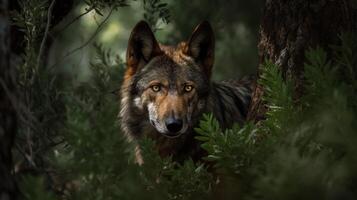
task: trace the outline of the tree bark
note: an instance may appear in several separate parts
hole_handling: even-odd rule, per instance
[[[12,161],[11,150],[13,143],[14,138],[17,128],[16,114],[13,102],[15,83],[13,70],[10,65],[10,40],[9,31],[8,8],[8,4],[7,0],[0,0],[0,73],[0,142],[0,200],[5,200],[16,199],[16,185],[14,179],[11,173],[12,165]]]
[[[260,29],[260,41],[258,45],[260,62],[261,65],[267,58],[278,66],[284,78],[288,78],[294,81],[295,93],[294,98],[298,100],[303,93],[303,76],[305,57],[305,51],[310,47],[315,47],[319,46],[325,49],[329,53],[331,52],[330,45],[339,43],[338,35],[343,32],[356,30],[356,11],[353,7],[351,0],[296,0],[292,1],[284,0],[266,0],[263,16]],[[258,84],[253,94],[252,102],[248,114],[248,120],[258,121],[264,118],[266,108],[261,98],[264,92],[262,87]],[[259,65],[259,71],[265,66]]]

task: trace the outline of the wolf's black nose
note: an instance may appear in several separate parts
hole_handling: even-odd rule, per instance
[[[182,128],[183,124],[182,120],[179,119],[169,118],[165,121],[165,124],[167,128],[171,133],[175,133],[179,132]]]

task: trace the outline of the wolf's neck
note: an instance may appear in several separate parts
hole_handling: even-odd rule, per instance
[[[217,119],[219,121],[222,128],[227,128],[232,127],[233,123],[237,123],[242,124],[246,119],[249,106],[251,99],[251,89],[250,85],[242,83],[238,81],[232,81],[230,82],[212,83],[211,88],[209,99],[207,105],[207,111],[212,113]]]

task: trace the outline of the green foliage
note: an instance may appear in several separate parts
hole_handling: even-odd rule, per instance
[[[241,128],[237,125],[234,125],[232,129],[227,129],[223,133],[219,127],[219,124],[217,120],[212,117],[214,116],[205,114],[202,121],[200,123],[199,128],[194,129],[201,135],[195,138],[203,142],[204,142],[201,146],[207,151],[209,155],[204,159],[208,161],[214,162],[216,167],[222,170],[227,171],[232,174],[244,174],[247,166],[251,161],[250,159],[255,152],[254,147],[256,140],[255,136],[256,132],[255,127],[252,123],[250,123]]]
[[[98,14],[102,16],[103,16],[102,11],[106,8],[111,8],[115,10],[121,7],[124,7],[129,6],[127,0],[84,0],[84,2],[88,7],[86,8],[87,12],[89,10],[93,10]]]
[[[65,180],[78,183],[78,190],[69,196],[73,199],[103,199],[118,198],[125,194],[125,189],[124,185],[127,178],[126,174],[131,174],[130,169],[135,167],[132,161],[129,161],[130,153],[134,150],[127,143],[123,135],[119,134],[119,129],[116,116],[118,112],[117,97],[111,93],[113,85],[118,83],[114,71],[117,72],[123,67],[123,63],[113,63],[110,51],[104,50],[100,45],[96,45],[97,55],[97,59],[91,65],[93,83],[83,83],[72,91],[68,91],[66,107],[67,115],[65,134],[66,143],[65,148],[57,150],[54,159],[63,171],[67,171],[68,176]]]
[[[142,149],[144,159],[144,163],[141,169],[142,173],[142,177],[147,188],[158,196],[157,198],[164,199],[205,199],[209,196],[212,189],[212,185],[214,184],[213,177],[206,169],[204,165],[199,163],[195,163],[191,160],[187,160],[182,164],[172,162],[171,158],[161,158],[155,150],[155,142],[147,138],[145,138],[139,142]]]
[[[168,4],[163,2],[160,0],[143,0],[144,18],[150,25],[152,29],[154,32],[158,30],[159,30],[159,20],[161,20],[161,22],[168,24],[170,21],[170,13],[168,8]]]
[[[116,73],[122,71],[123,63],[119,60],[113,61],[110,50],[106,50],[99,45],[95,45],[97,56],[91,65],[93,81],[80,84],[74,90],[66,91],[66,119],[64,133],[64,144],[54,149],[51,157],[52,165],[61,176],[61,180],[52,180],[55,182],[52,186],[55,190],[59,190],[66,199],[164,199],[194,199],[206,197],[210,193],[214,178],[207,171],[204,165],[188,160],[182,165],[172,162],[170,158],[161,158],[154,149],[154,142],[148,139],[140,140],[145,160],[144,166],[140,167],[134,163],[133,146],[129,144],[119,131],[117,116],[118,110],[117,96],[111,93],[113,86],[119,82]],[[32,189],[30,185],[25,185],[23,190],[29,193]],[[74,185],[69,188],[65,185]]]
[[[45,184],[43,178],[37,178],[29,176],[26,176],[25,178],[24,176],[20,186],[22,188],[33,188],[30,190],[31,189],[23,190],[21,191],[24,199],[29,200],[56,200],[55,195],[45,189]]]
[[[307,61],[305,65],[306,92],[298,104],[292,101],[293,89],[289,80],[284,81],[277,67],[269,62],[265,63],[259,83],[263,85],[265,93],[263,98],[268,108],[266,120],[256,125],[247,124],[241,129],[233,129],[231,134],[224,133],[219,129],[217,121],[210,116],[206,116],[197,130],[202,136],[196,137],[205,142],[202,146],[206,149],[209,155],[205,159],[216,161],[216,167],[231,171],[227,176],[234,176],[234,171],[229,170],[236,164],[242,169],[244,176],[236,179],[235,183],[243,182],[244,190],[240,194],[243,199],[307,199],[348,198],[352,199],[357,195],[353,187],[356,183],[356,156],[357,150],[355,146],[357,139],[355,133],[357,120],[355,107],[356,87],[350,79],[344,79],[343,74],[351,72],[351,68],[345,66],[352,62],[351,49],[355,44],[342,41],[342,46],[337,48],[336,57],[328,58],[326,53],[321,48],[311,49],[306,52]],[[237,160],[234,155],[249,155],[241,157]],[[233,145],[238,145],[232,152]],[[247,157],[250,162],[243,162]],[[250,141],[254,141],[253,149]],[[244,135],[240,133],[248,130]]]
[[[293,121],[289,121],[289,132],[280,139],[280,145],[275,147],[275,151],[269,159],[265,168],[266,170],[256,182],[256,192],[265,199],[319,199],[343,196],[346,198],[352,198],[356,191],[350,188],[355,184],[356,173],[351,169],[355,168],[355,160],[352,155],[355,155],[356,150],[353,144],[357,141],[355,134],[356,126],[356,114],[348,100],[353,94],[354,89],[346,86],[345,80],[341,80],[336,72],[337,68],[341,70],[337,63],[332,64],[330,59],[328,59],[325,52],[319,48],[308,51],[306,55],[308,60],[305,65],[306,89],[306,94],[302,97],[301,108],[289,114],[294,116]]]
[[[11,12],[13,24],[24,34],[23,43],[24,48],[18,58],[14,55],[16,65],[19,101],[16,102],[20,128],[16,137],[16,146],[15,157],[21,157],[20,163],[22,163],[19,170],[41,170],[45,171],[47,167],[47,159],[45,158],[48,150],[62,141],[62,137],[58,134],[59,130],[63,125],[64,115],[63,94],[61,90],[63,86],[57,75],[43,65],[42,62],[37,62],[39,55],[40,44],[44,36],[44,31],[46,24],[47,14],[49,2],[45,0],[36,0],[32,1],[19,1],[20,10]]]
[[[207,172],[206,167],[202,164],[195,164],[192,160],[188,160],[182,165],[177,165],[177,168],[172,169],[166,173],[167,178],[166,182],[169,186],[168,191],[168,199],[207,199],[211,195],[213,184],[214,186],[213,176]]]
[[[213,178],[202,164],[188,161],[181,165],[174,163],[169,159],[161,159],[154,150],[152,141],[144,140],[142,145],[145,150],[145,165],[141,168],[133,162],[134,158],[132,145],[128,143],[119,130],[117,115],[118,111],[118,91],[123,73],[124,63],[119,56],[114,56],[111,50],[107,50],[98,44],[93,45],[97,55],[90,64],[92,75],[90,82],[79,83],[74,80],[68,80],[65,85],[52,70],[37,64],[38,48],[42,37],[49,1],[33,2],[24,1],[21,12],[13,14],[13,21],[25,32],[25,42],[24,63],[19,69],[20,75],[18,81],[24,92],[24,120],[34,119],[28,123],[24,123],[16,142],[18,147],[19,158],[22,154],[25,163],[30,166],[30,170],[36,171],[42,178],[24,178],[21,190],[27,199],[88,199],[190,199],[207,196],[211,190]],[[99,12],[109,6],[123,6],[122,1],[87,1],[87,11],[93,9]],[[148,2],[148,7],[157,10],[156,19],[163,17],[168,21],[166,5],[156,1]],[[55,196],[45,191],[44,187],[59,195]],[[46,178],[46,182],[41,181]]]
[[[24,62],[19,71],[20,73],[19,77],[22,85],[32,84],[39,72],[38,66],[34,66],[38,63],[36,61],[38,54],[38,50],[40,46],[40,41],[42,37],[42,34],[45,28],[46,23],[45,22],[47,14],[48,2],[47,0],[34,0],[32,1],[19,1],[21,11],[15,11],[11,13],[13,22],[14,25],[18,27],[18,30],[24,32],[24,47],[25,47],[23,56]]]
[[[265,96],[264,94],[263,99],[267,104],[268,110],[266,114],[267,118],[264,122],[263,128],[267,129],[266,131],[272,134],[276,133],[280,133],[284,131],[289,122],[291,123],[292,114],[296,108],[293,107],[293,90],[292,83],[288,80],[285,82],[283,78],[276,65],[269,61],[266,61],[262,69],[262,73],[258,83],[264,86]]]
[[[13,13],[14,22],[25,34],[25,48],[22,65],[18,67],[19,76],[18,81],[23,100],[19,109],[21,128],[16,140],[18,154],[24,155],[20,162],[28,166],[44,178],[22,177],[20,187],[25,199],[206,199],[216,195],[229,194],[227,199],[332,199],[337,198],[352,199],[356,196],[357,138],[355,133],[357,121],[356,68],[356,37],[351,33],[341,34],[341,45],[333,46],[334,54],[328,55],[322,48],[311,49],[306,52],[305,74],[305,93],[298,101],[294,101],[293,85],[291,80],[284,80],[277,67],[269,61],[265,62],[259,82],[265,90],[263,99],[267,107],[266,119],[258,124],[248,123],[240,127],[236,125],[227,130],[221,130],[218,122],[211,114],[204,115],[199,127],[195,129],[198,134],[197,138],[207,152],[204,163],[194,163],[191,159],[179,164],[174,162],[170,158],[162,158],[156,153],[154,140],[143,138],[140,142],[145,163],[141,166],[134,163],[134,147],[120,132],[117,116],[119,110],[117,93],[123,72],[125,63],[111,51],[98,44],[94,45],[96,56],[90,64],[91,76],[90,81],[81,84],[71,79],[65,82],[56,74],[41,63],[37,63],[39,44],[43,35],[49,2],[44,0],[22,1],[22,11]],[[144,0],[143,5],[145,13],[144,17],[156,31],[160,21],[167,23],[171,20],[167,4],[157,0]],[[88,6],[86,11],[95,10],[100,16],[105,8],[115,9],[128,5],[127,1],[115,0],[90,0],[83,2]],[[190,8],[196,10],[202,6],[200,2],[192,1],[196,5]],[[187,16],[182,13],[185,23]]]
[[[356,52],[357,48],[357,38],[350,32],[346,32],[348,33],[343,33],[340,35],[340,39],[342,43],[341,45],[337,46],[333,46],[335,53],[334,57],[335,57],[334,61],[340,65],[341,67],[345,67],[348,69],[343,71],[346,73],[341,74],[346,77],[355,84],[356,78],[357,59],[354,52]]]

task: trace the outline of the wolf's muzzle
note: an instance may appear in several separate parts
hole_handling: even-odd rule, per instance
[[[166,118],[165,124],[167,129],[171,134],[175,134],[179,132],[182,129],[183,125],[183,121],[180,119],[176,119],[172,117],[171,117],[167,119]]]

